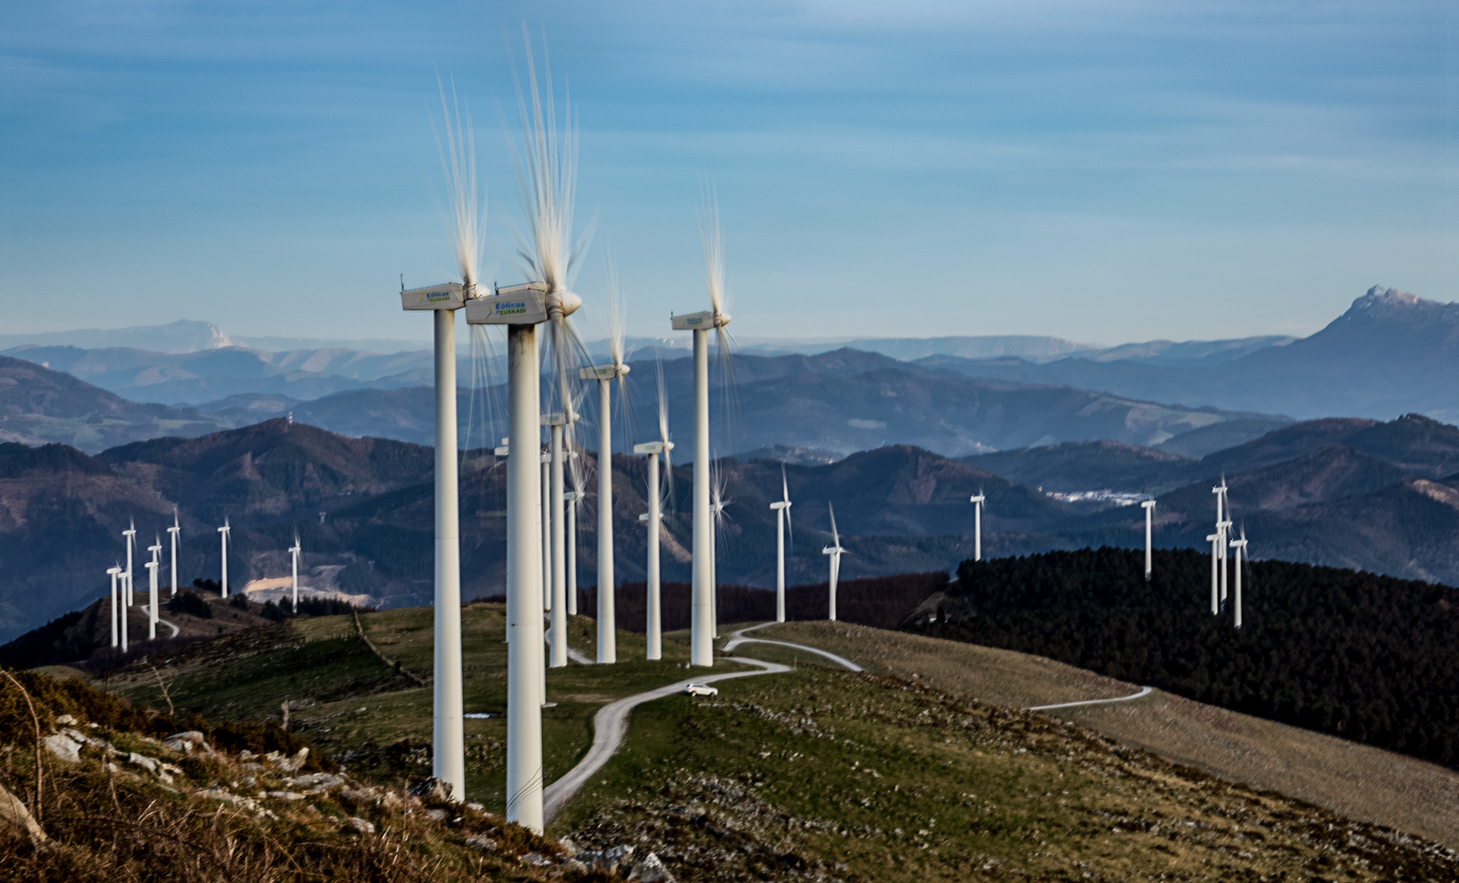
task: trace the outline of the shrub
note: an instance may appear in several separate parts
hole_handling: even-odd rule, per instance
[[[167,609],[175,613],[191,615],[195,617],[205,619],[212,618],[211,606],[195,592],[183,591],[168,601]]]

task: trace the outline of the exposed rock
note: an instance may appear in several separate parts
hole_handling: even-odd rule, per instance
[[[39,845],[47,841],[47,835],[22,802],[6,788],[0,785],[0,835],[8,838],[23,837],[33,845]]]
[[[469,845],[485,851],[491,851],[497,848],[496,841],[491,838],[482,836],[466,838],[465,842]]]
[[[547,866],[553,864],[551,859],[534,852],[530,852],[520,856],[520,861],[524,864],[531,866]]]
[[[431,777],[410,785],[407,790],[409,794],[419,797],[428,802],[439,803],[447,803],[452,802],[452,791],[449,785],[439,778]]]
[[[79,723],[75,717],[69,714],[63,714],[55,717],[55,723],[65,726],[73,726]]]
[[[634,849],[633,845],[619,845],[610,848],[594,851],[585,851],[576,853],[573,857],[590,868],[599,867],[610,875],[616,872],[617,866],[633,853]]]
[[[643,860],[634,866],[628,877],[629,883],[676,883],[675,879],[655,853],[651,852]]]
[[[292,758],[282,758],[276,761],[276,765],[280,768],[292,772],[297,771],[302,768],[307,759],[309,748],[302,748]]]
[[[128,755],[127,761],[152,773],[157,773],[159,768],[156,760],[146,756],[133,752]]]
[[[57,732],[45,738],[44,743],[50,752],[63,761],[70,763],[80,762],[79,750],[84,741],[78,741],[65,732]]]
[[[427,816],[437,822],[443,822],[449,818],[450,814],[447,810],[440,808],[433,808],[426,811]]]
[[[266,793],[269,798],[291,801],[298,801],[306,799],[306,795],[298,792],[286,791],[270,791]]]
[[[346,821],[346,825],[350,828],[362,834],[374,834],[376,829],[375,825],[371,822],[362,818],[356,817],[351,817]]]
[[[163,741],[163,746],[173,751],[183,753],[191,753],[195,751],[201,754],[213,754],[211,747],[206,743],[204,734],[198,731],[186,731],[174,734]]]
[[[317,793],[321,793],[330,789],[341,786],[346,782],[343,776],[321,772],[297,777],[288,780],[289,784],[298,787],[308,788]]]

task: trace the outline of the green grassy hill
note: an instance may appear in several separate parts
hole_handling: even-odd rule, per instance
[[[737,652],[795,665],[792,672],[727,681],[711,700],[672,696],[636,709],[625,748],[572,800],[548,830],[587,849],[629,845],[661,855],[678,880],[794,880],[1134,879],[1451,880],[1459,871],[1454,853],[1417,837],[1278,794],[1260,783],[1240,784],[1111,740],[1074,719],[1015,710],[1031,695],[1044,702],[1122,693],[1127,687],[1055,663],[1006,652],[1016,676],[994,678],[1001,693],[971,686],[992,667],[965,645],[844,625],[793,622],[758,634],[819,645],[870,663],[863,675],[807,665],[807,653],[769,645],[743,645]],[[288,726],[361,780],[384,788],[422,779],[430,764],[431,610],[420,608],[312,619],[256,627],[177,649],[114,674],[109,686],[137,702],[217,718],[282,724],[287,701]],[[687,676],[685,634],[666,634],[664,662],[642,662],[642,637],[619,633],[619,666],[573,665],[549,672],[544,727],[547,782],[571,769],[592,741],[591,716],[603,703]],[[467,711],[499,715],[505,708],[505,649],[502,605],[473,603],[463,609]],[[468,798],[497,811],[502,805],[504,719],[468,720]],[[571,644],[592,655],[592,620],[573,618]],[[900,653],[914,670],[892,664]],[[873,635],[887,649],[873,655]]]

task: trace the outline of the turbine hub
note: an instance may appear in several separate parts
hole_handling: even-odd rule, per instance
[[[547,312],[550,318],[556,319],[568,316],[575,312],[582,304],[581,298],[573,293],[562,288],[548,293],[545,298]]]

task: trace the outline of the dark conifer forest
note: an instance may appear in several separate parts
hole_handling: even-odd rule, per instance
[[[1459,768],[1459,593],[1450,587],[1347,570],[1276,561],[1244,562],[1243,628],[1234,629],[1230,607],[1218,615],[1210,614],[1210,556],[1194,550],[1155,550],[1153,579],[1143,579],[1144,551],[1105,547],[965,563],[959,567],[960,584],[934,620],[907,626],[921,633],[1035,654],[1214,705],[1326,733]]]

